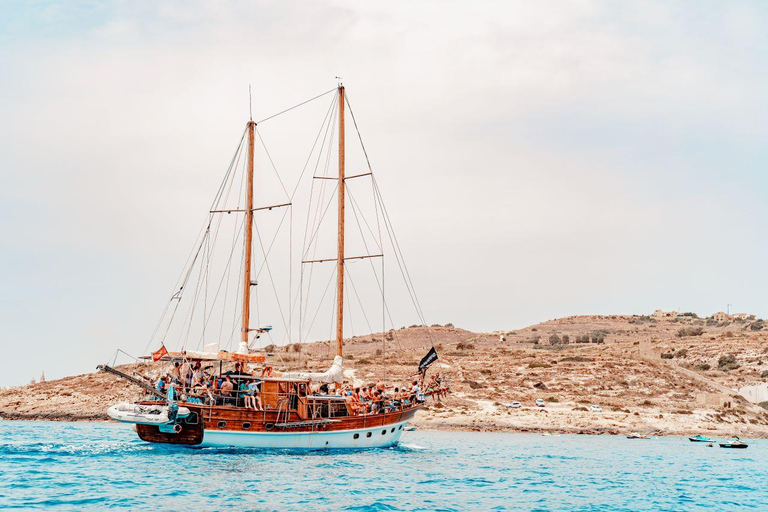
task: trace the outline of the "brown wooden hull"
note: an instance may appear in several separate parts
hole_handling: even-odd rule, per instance
[[[345,449],[354,435],[355,447],[362,434],[361,448],[366,447],[364,441],[369,438],[373,443],[378,440],[386,445],[397,445],[403,426],[415,415],[421,405],[383,414],[351,416],[310,421],[302,420],[296,412],[256,411],[230,406],[202,406],[198,404],[179,403],[190,410],[192,414],[179,422],[182,430],[178,433],[162,433],[157,425],[136,425],[139,438],[148,442],[190,445],[221,445],[271,447],[292,447],[303,448],[309,434],[316,439],[305,447],[316,448],[317,438],[327,434],[329,439],[339,439],[339,434],[351,433],[343,439]],[[318,447],[334,448],[333,441],[327,441]],[[385,437],[376,439],[369,432]],[[295,441],[287,442],[288,437]]]

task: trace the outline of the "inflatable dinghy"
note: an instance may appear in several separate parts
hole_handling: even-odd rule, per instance
[[[169,413],[169,406],[163,405],[141,405],[126,403],[120,403],[109,408],[107,412],[111,419],[122,422],[146,425],[161,425],[175,422],[176,418],[184,418],[190,414],[190,410],[185,407],[178,407],[175,415]]]

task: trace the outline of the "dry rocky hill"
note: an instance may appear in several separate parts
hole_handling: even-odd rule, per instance
[[[734,390],[768,381],[768,331],[760,320],[717,322],[692,316],[666,318],[615,315],[609,316],[580,316],[553,320],[518,330],[499,333],[474,333],[449,326],[415,326],[346,340],[345,367],[352,369],[351,378],[362,383],[381,378],[396,385],[408,381],[421,358],[434,343],[440,358],[429,372],[440,371],[450,382],[452,393],[440,403],[430,400],[415,422],[420,428],[599,433],[626,433],[632,431],[673,435],[694,433],[768,437],[768,411],[738,395]],[[28,386],[0,390],[0,417],[7,419],[45,419],[106,420],[105,410],[110,404],[137,398],[137,388],[110,375],[96,372]],[[332,361],[333,349],[329,341],[284,347],[267,347],[276,368],[310,367],[321,371]],[[151,363],[143,372],[156,375],[168,369],[167,363]],[[521,401],[522,408],[507,408],[510,401]],[[534,407],[536,398],[544,399],[546,407]],[[603,412],[591,412],[590,405],[599,405]]]

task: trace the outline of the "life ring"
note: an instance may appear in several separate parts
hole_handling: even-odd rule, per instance
[[[180,424],[175,424],[173,428],[174,433],[178,434],[181,433],[182,429],[182,425]]]

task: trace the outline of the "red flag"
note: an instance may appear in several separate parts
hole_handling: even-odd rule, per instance
[[[152,358],[155,362],[161,359],[163,356],[168,354],[168,352],[165,346],[163,344],[160,349],[152,354]]]

